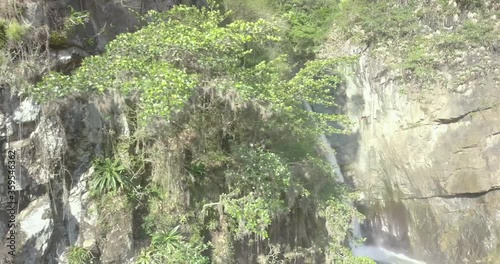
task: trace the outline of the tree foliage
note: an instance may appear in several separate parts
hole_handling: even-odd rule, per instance
[[[275,20],[282,29],[281,35],[284,40],[278,47],[274,47],[271,49],[278,49],[280,53],[284,53],[288,54],[292,57],[292,61],[301,63],[314,58],[316,50],[323,42],[332,24],[338,0],[258,0],[254,1],[234,0],[211,0],[212,6],[217,6],[222,10],[230,10],[234,11],[232,16],[239,19],[243,19],[253,21],[260,19]],[[260,52],[275,52],[277,51],[267,49]]]
[[[303,110],[302,102],[330,104],[333,100],[329,88],[334,88],[340,81],[333,70],[346,60],[335,60],[315,61],[308,64],[296,77],[289,81],[290,72],[284,56],[268,62],[264,61],[250,68],[244,64],[252,50],[245,49],[248,44],[262,45],[266,43],[280,41],[277,28],[271,23],[261,20],[254,22],[237,20],[225,26],[219,26],[225,18],[218,12],[179,6],[167,13],[149,13],[149,24],[135,33],[122,34],[109,44],[104,54],[85,59],[80,67],[70,76],[57,73],[52,73],[31,89],[31,94],[42,102],[52,99],[80,93],[103,93],[116,90],[126,96],[139,95],[140,118],[146,124],[152,117],[171,118],[173,114],[181,111],[191,96],[200,88],[215,87],[219,93],[234,91],[240,95],[235,103],[244,103],[250,100],[278,112],[288,113],[295,123],[291,128],[308,127],[304,124],[312,119],[321,123],[327,132],[339,132],[327,125],[326,121],[345,121],[342,117],[334,115],[316,114]]]
[[[314,212],[321,208],[328,212],[339,212],[329,208],[337,203],[349,203],[349,199],[335,181],[333,170],[326,168],[311,157],[315,150],[311,145],[307,153],[301,153],[303,142],[314,142],[319,134],[344,132],[330,126],[330,122],[348,123],[344,116],[309,112],[304,107],[304,102],[332,106],[334,101],[331,91],[340,83],[339,72],[351,59],[314,60],[308,63],[295,75],[285,55],[254,60],[254,48],[263,48],[281,41],[281,35],[276,24],[260,19],[253,21],[234,20],[227,22],[225,13],[182,6],[178,6],[165,13],[150,12],[145,19],[147,24],[136,32],[123,34],[109,44],[103,54],[86,58],[80,67],[70,75],[51,73],[29,91],[41,102],[77,95],[119,93],[133,103],[138,123],[136,137],[142,137],[143,143],[133,147],[145,149],[144,159],[151,163],[152,173],[171,178],[165,186],[153,177],[147,178],[143,182],[150,182],[144,202],[147,213],[142,222],[146,234],[152,238],[152,245],[145,249],[139,259],[140,263],[204,263],[207,244],[201,242],[206,223],[217,222],[211,229],[223,232],[228,230],[237,238],[244,240],[253,236],[266,241],[272,223],[300,207],[300,201],[311,206],[303,210]],[[96,173],[91,183],[96,192],[102,194],[124,188],[131,184],[118,161],[105,160],[97,163]],[[165,130],[154,129],[156,123],[169,123]],[[341,228],[348,225],[348,218],[339,218]],[[182,234],[169,230],[180,223]],[[185,163],[175,172],[172,162]],[[155,160],[153,149],[161,154]],[[191,238],[189,242],[183,239],[184,235]]]

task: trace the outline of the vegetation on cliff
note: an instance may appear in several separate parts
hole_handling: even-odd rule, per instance
[[[31,96],[47,106],[75,99],[99,98],[103,100],[119,98],[120,110],[126,113],[127,133],[120,134],[108,127],[110,147],[105,157],[94,157],[94,173],[88,184],[91,196],[98,204],[100,238],[107,236],[121,213],[133,215],[136,232],[133,238],[142,247],[136,258],[137,263],[236,263],[243,261],[266,263],[370,263],[365,259],[352,257],[344,241],[349,235],[352,217],[359,214],[350,206],[353,196],[346,187],[336,182],[331,167],[320,157],[324,147],[317,144],[319,133],[344,133],[330,125],[335,122],[345,125],[349,122],[344,116],[313,113],[303,109],[303,102],[333,106],[332,92],[341,81],[342,71],[351,60],[338,52],[347,41],[372,49],[370,55],[386,61],[400,83],[427,88],[436,82],[461,84],[481,73],[481,68],[461,68],[463,61],[480,59],[482,54],[497,50],[499,41],[499,5],[494,1],[462,0],[451,1],[337,0],[211,0],[204,9],[180,6],[166,13],[152,12],[140,19],[141,25],[136,32],[122,34],[109,44],[103,54],[87,57],[75,71],[54,71],[48,48],[60,49],[67,46],[76,28],[86,23],[90,13],[71,9],[68,16],[51,27],[33,28],[22,24],[17,10],[0,20],[0,82],[24,96]],[[67,259],[72,263],[87,263],[100,257],[88,249],[74,245],[67,250]],[[460,77],[450,78],[438,69],[454,66]],[[326,59],[316,59],[319,48]],[[487,67],[495,62],[488,61],[479,66]]]
[[[321,148],[316,141],[320,133],[339,133],[344,132],[331,126],[330,122],[348,123],[344,116],[309,112],[302,107],[304,101],[314,104],[333,105],[332,91],[341,81],[339,73],[351,59],[310,60],[295,74],[287,56],[267,52],[269,47],[281,48],[289,44],[275,22],[258,19],[251,21],[240,20],[217,8],[213,11],[183,6],[179,6],[165,13],[150,12],[144,19],[145,25],[136,32],[123,34],[109,44],[104,54],[89,57],[70,75],[52,72],[28,92],[41,102],[52,103],[68,97],[109,96],[123,96],[126,102],[123,108],[127,113],[127,122],[133,133],[115,138],[113,151],[108,157],[96,159],[94,175],[90,182],[91,192],[100,203],[103,227],[111,225],[108,205],[118,197],[130,205],[120,205],[118,210],[132,210],[132,214],[141,214],[136,223],[138,230],[135,239],[151,241],[136,260],[140,263],[187,263],[235,263],[239,257],[251,262],[276,263],[295,261],[324,262],[328,259],[348,263],[360,263],[368,261],[352,257],[343,243],[350,228],[351,217],[358,215],[350,205],[352,198],[346,188],[335,181],[336,176],[329,164],[320,158]]]
[[[481,76],[483,69],[494,67],[495,63],[489,60],[485,61],[480,65],[473,67],[467,67],[467,62],[475,57],[486,57],[497,49],[500,41],[500,25],[498,21],[500,6],[497,1],[458,0],[454,1],[435,0],[423,1],[410,0],[406,1],[382,0],[378,1],[360,0],[340,1],[334,16],[331,35],[322,52],[325,57],[345,56],[338,51],[347,40],[354,44],[370,48],[371,55],[386,63],[400,86],[404,87],[401,91],[405,93],[411,92],[418,94],[424,89],[430,89],[437,85],[444,87],[456,87],[467,83]],[[450,77],[447,69],[452,69],[457,76]]]

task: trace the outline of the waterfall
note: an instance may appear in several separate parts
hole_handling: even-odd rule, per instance
[[[426,264],[425,262],[419,261],[408,257],[403,254],[396,253],[378,246],[364,245],[355,245],[352,241],[350,245],[354,256],[367,257],[377,262],[387,264]],[[345,179],[339,166],[334,152],[331,147],[326,135],[322,134],[319,139],[324,149],[323,153],[328,162],[330,163],[335,173],[338,182],[344,183]],[[353,235],[355,240],[362,239],[361,225],[356,217],[353,221]],[[308,102],[304,102],[306,110],[313,112],[311,105]]]

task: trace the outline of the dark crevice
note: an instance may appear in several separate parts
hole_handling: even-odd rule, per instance
[[[479,108],[465,113],[457,117],[445,118],[439,118],[434,121],[438,123],[441,124],[449,124],[458,122],[467,116],[473,113],[484,111],[493,108],[492,106],[489,107]]]
[[[482,192],[466,193],[448,194],[436,195],[421,197],[408,197],[400,199],[402,200],[422,200],[434,198],[450,199],[454,199],[458,198],[458,199],[462,198],[469,199],[473,199],[478,198],[487,194],[491,192],[498,191],[500,191],[500,186],[495,186],[491,188]]]
[[[495,136],[500,134],[500,131],[496,132],[492,134],[488,135],[491,137]]]

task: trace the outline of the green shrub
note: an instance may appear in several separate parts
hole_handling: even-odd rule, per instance
[[[69,6],[70,11],[70,15],[65,18],[64,25],[64,31],[67,33],[73,31],[77,26],[84,25],[87,21],[89,17],[89,12],[87,11],[76,11],[72,8],[74,7]]]
[[[483,46],[487,46],[499,39],[496,31],[489,25],[485,23],[478,23],[466,22],[463,27],[455,32],[449,33],[443,33],[432,38],[431,41],[433,41],[438,48],[445,51],[449,51],[454,49],[465,50],[469,49],[471,47]]]
[[[484,0],[456,0],[456,2],[459,8],[463,10],[470,10],[479,8],[483,7],[484,3]]]
[[[178,248],[180,247],[180,243],[182,242],[182,237],[178,232],[178,228],[179,230],[180,226],[177,226],[174,228],[169,232],[160,231],[156,233],[153,234],[152,239],[152,245],[156,247],[162,247],[166,249],[168,251],[173,251]]]
[[[464,22],[463,27],[457,34],[463,34],[464,38],[468,41],[472,43],[478,43],[487,44],[495,40],[495,39],[499,39],[498,31],[495,33],[495,28],[493,24],[488,23],[484,22],[473,22],[469,20]]]
[[[442,33],[433,37],[431,40],[435,43],[436,46],[444,50],[447,49],[460,49],[464,50],[469,48],[469,46],[486,46],[490,44],[499,39],[499,35],[492,24],[487,20],[482,21],[474,22],[470,20],[466,20],[460,28],[454,32],[448,33]]]
[[[131,100],[138,119],[138,132],[154,126],[158,119],[168,126],[168,131],[154,131],[154,137],[137,133],[144,142],[144,156],[153,162],[151,182],[144,195],[146,216],[142,225],[145,233],[154,239],[152,245],[144,251],[138,261],[142,263],[206,263],[202,254],[208,246],[201,243],[207,223],[219,221],[219,226],[211,225],[212,229],[223,229],[226,236],[267,236],[267,228],[276,215],[287,216],[287,195],[291,188],[294,195],[311,197],[324,199],[315,192],[328,184],[315,188],[315,182],[308,185],[292,176],[289,160],[284,150],[276,151],[269,149],[272,144],[263,143],[285,135],[296,140],[317,138],[317,134],[343,132],[330,126],[329,122],[347,122],[344,116],[315,113],[303,109],[302,101],[333,106],[332,90],[340,83],[339,70],[350,63],[347,59],[318,60],[307,63],[294,75],[286,56],[251,61],[253,47],[264,49],[281,41],[278,25],[262,20],[252,22],[237,20],[229,22],[218,12],[181,6],[164,13],[150,13],[148,17],[149,24],[135,32],[120,35],[108,45],[104,54],[86,58],[72,76],[50,73],[30,92],[42,102],[79,93],[119,93]],[[113,158],[95,161],[95,171],[90,183],[93,194],[110,194],[121,189],[127,189],[129,177],[122,165]],[[186,242],[170,231],[179,222],[186,228],[190,242]],[[293,153],[294,169],[304,162],[304,157]],[[203,179],[189,185],[189,174]],[[146,149],[153,146],[166,146],[160,151]],[[331,177],[324,180],[334,183]]]
[[[234,225],[233,231],[237,238],[242,238],[254,234],[264,238],[268,238],[267,230],[272,221],[273,217],[277,215],[279,211],[283,211],[278,208],[283,208],[284,204],[278,200],[267,200],[261,197],[255,196],[252,194],[236,199],[227,199],[222,201],[224,205],[225,211],[234,221],[233,227]]]
[[[414,13],[414,2],[410,0],[408,5],[399,5],[396,1],[386,0],[375,1],[365,0],[349,0],[340,2],[339,9],[336,13],[334,24],[349,37],[355,37],[358,41],[369,42],[387,40],[395,40],[415,34],[419,26],[417,17]],[[354,30],[359,27],[362,30]]]
[[[333,19],[333,15],[338,0],[295,0],[291,1],[275,0],[261,0],[255,1],[233,0],[225,0],[225,9],[233,11],[235,18],[253,21],[260,19],[272,20],[273,19],[279,21],[283,29],[282,36],[284,40],[279,47],[274,48],[279,52],[289,54],[294,61],[304,62],[305,60],[313,58],[317,48],[321,45],[330,29]]]
[[[80,26],[84,25],[87,21],[89,17],[89,13],[86,11],[79,12],[74,10],[71,6],[69,6],[70,12],[69,16],[65,17],[63,24],[56,29],[51,31],[49,37],[49,45],[59,47],[67,45],[70,37],[74,35],[76,29]]]
[[[76,246],[71,246],[68,250],[67,255],[68,263],[71,264],[88,264],[93,263],[94,256],[93,255],[88,249],[82,247]]]
[[[195,177],[199,177],[198,178],[205,176],[207,172],[207,169],[205,165],[201,162],[197,162],[193,164],[188,168],[187,169],[189,174]]]
[[[281,193],[287,190],[290,184],[291,173],[286,162],[276,154],[259,149],[243,148],[234,151],[233,163],[234,168],[229,168],[226,172],[226,177],[230,190],[238,188],[245,193],[252,192],[255,196],[267,199],[279,199]]]
[[[331,29],[338,0],[302,0],[286,1],[278,0],[273,2],[275,7],[282,12],[282,16],[287,21],[289,28],[285,35],[288,43],[288,51],[293,56],[302,61],[313,58],[317,48],[322,45],[328,33]]]
[[[429,48],[424,44],[419,45],[417,44],[411,48],[403,59],[402,67],[404,70],[408,70],[412,73],[418,78],[422,78],[427,76],[434,71],[435,57],[429,53]]]
[[[318,85],[307,87],[292,87],[296,84],[302,85],[298,80],[302,75],[290,82],[286,81],[289,76],[290,69],[286,63],[286,56],[267,62],[262,62],[252,67],[244,66],[252,51],[245,48],[250,45],[265,45],[279,41],[278,30],[274,24],[261,20],[255,22],[235,21],[223,27],[219,26],[225,17],[216,12],[180,6],[166,13],[151,13],[149,17],[150,24],[135,33],[122,34],[108,45],[107,52],[102,55],[86,58],[72,76],[51,73],[35,86],[30,89],[31,94],[40,101],[62,97],[71,94],[91,91],[103,93],[112,90],[128,95],[136,93],[140,95],[138,108],[139,122],[143,125],[158,117],[168,119],[183,109],[188,100],[200,85],[215,87],[219,94],[231,91],[236,92],[241,96],[235,98],[234,104],[240,104],[250,101],[273,108],[269,110],[290,114],[294,122],[307,123],[310,118],[323,122],[340,120],[339,116],[333,115],[309,113],[296,103],[307,99],[311,104],[333,102],[331,93]],[[323,80],[310,80],[311,83],[335,85],[340,81],[324,73],[337,67],[342,61],[329,60],[320,62],[314,67],[323,67]],[[337,131],[330,126],[320,126],[332,132]],[[292,124],[291,128],[298,128],[297,124]],[[299,114],[303,116],[299,119],[294,119]]]
[[[249,21],[256,21],[260,19],[272,19],[272,18],[278,10],[273,10],[272,1],[270,0],[256,0],[252,1],[238,0],[224,0],[223,10],[230,10],[233,12],[233,16],[238,19],[243,19]]]

